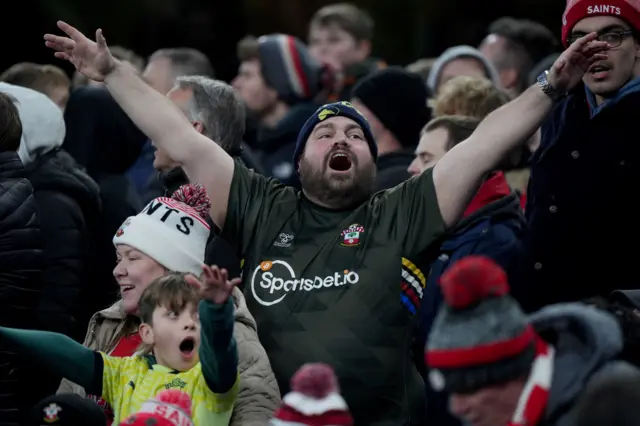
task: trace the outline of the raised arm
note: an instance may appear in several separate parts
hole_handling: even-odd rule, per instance
[[[201,326],[201,339],[199,354],[203,374],[206,384],[212,392],[220,394],[225,393],[232,389],[237,380],[238,372],[238,357],[236,341],[233,335],[234,323],[234,304],[231,295],[234,287],[241,282],[239,278],[228,281],[228,272],[215,266],[211,267],[204,265],[202,277],[200,281],[189,275],[187,279],[193,286],[199,286],[202,299],[199,305],[199,311]]]
[[[66,378],[80,385],[89,392],[100,395],[102,391],[102,384],[103,362],[100,354],[81,345],[68,337],[61,334],[43,331],[25,330],[0,327],[0,346],[5,350],[13,351],[22,357],[30,359],[36,364],[44,366],[52,374]]]
[[[485,175],[496,168],[504,157],[518,146],[525,143],[535,133],[552,107],[552,99],[536,84],[524,92],[521,96],[487,116],[470,137],[449,151],[434,167],[433,178],[439,207],[446,226],[450,227],[458,221],[472,197],[474,196]],[[593,63],[606,58],[607,43],[596,41],[597,33],[592,33],[574,42],[558,59],[549,71],[548,80],[552,87],[559,93],[565,93],[575,86]]]
[[[100,29],[96,31],[97,43],[90,40],[75,28],[59,20],[58,26],[69,37],[63,37],[50,34],[45,34],[46,46],[56,50],[55,56],[69,61],[82,73],[91,79],[104,82],[114,98],[132,120],[158,147],[162,147],[172,159],[181,165],[192,182],[203,184],[212,202],[211,216],[215,224],[222,229],[226,215],[229,192],[233,175],[234,163],[231,157],[218,145],[196,131],[183,113],[169,100],[146,84],[130,66],[113,58]]]

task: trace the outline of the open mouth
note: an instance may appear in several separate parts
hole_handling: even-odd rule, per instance
[[[329,160],[329,166],[332,170],[341,171],[346,171],[351,168],[352,162],[350,158],[346,153],[342,152],[337,152],[332,154]]]
[[[598,79],[606,78],[608,75],[611,69],[610,67],[604,64],[594,64],[594,65],[590,67],[588,72],[595,78]]]
[[[193,354],[195,347],[195,341],[193,337],[188,337],[184,339],[183,339],[179,346],[179,349],[183,356],[190,356]]]
[[[134,289],[136,287],[132,285],[122,285],[120,286],[121,290],[121,294],[122,292],[123,294],[129,291]]]

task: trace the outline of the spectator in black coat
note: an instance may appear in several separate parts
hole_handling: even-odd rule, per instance
[[[33,315],[40,299],[40,272],[42,264],[42,252],[36,205],[31,184],[25,177],[22,163],[17,153],[22,133],[22,126],[14,98],[2,92],[0,86],[0,326],[22,328],[37,328],[38,325]],[[28,407],[37,400],[24,400],[19,393],[20,385],[25,382],[24,370],[17,368],[16,356],[0,349],[0,424],[13,424],[19,422],[19,409]]]
[[[41,93],[22,87],[8,85],[4,89],[18,100],[19,110],[23,128],[23,135],[19,152],[22,161],[25,166],[26,175],[32,183],[39,214],[43,248],[42,297],[36,313],[40,321],[40,329],[53,331],[77,338],[78,330],[87,327],[80,321],[84,297],[94,285],[90,275],[93,263],[92,250],[93,234],[100,211],[100,197],[97,185],[61,147],[65,134],[65,128],[62,112],[51,100]]]
[[[113,236],[128,217],[136,215],[144,207],[136,190],[126,174],[139,157],[147,138],[130,120],[105,87],[81,87],[72,92],[64,114],[66,130],[63,147],[78,163],[86,168],[87,173],[99,186],[102,205],[102,211],[95,239],[96,264],[92,277],[93,294],[85,305],[83,320],[84,324],[82,339],[91,315],[113,304],[118,298],[118,287],[112,273],[116,263],[116,255],[112,242]]]

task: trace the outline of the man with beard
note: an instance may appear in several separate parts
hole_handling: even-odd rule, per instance
[[[412,361],[410,348],[425,277],[414,265],[438,240],[448,227],[455,225],[487,173],[497,167],[503,157],[533,134],[552,106],[552,97],[575,86],[593,61],[605,58],[606,43],[594,41],[596,34],[590,34],[572,45],[551,68],[548,78],[526,91],[521,97],[487,117],[470,138],[447,152],[435,167],[391,190],[372,194],[376,173],[377,147],[367,120],[347,102],[325,105],[312,115],[299,134],[294,159],[303,189],[298,191],[252,172],[234,160],[218,146],[197,132],[179,110],[140,80],[132,70],[111,57],[101,30],[96,31],[97,44],[63,21],[57,24],[69,37],[46,34],[46,45],[55,50],[58,58],[69,60],[89,78],[104,81],[119,103],[141,129],[183,167],[191,181],[203,183],[212,202],[211,217],[244,259],[244,286],[248,304],[259,325],[261,342],[267,351],[282,392],[289,392],[288,380],[306,361],[323,362],[333,365],[356,424],[377,425],[424,425],[424,385]]]

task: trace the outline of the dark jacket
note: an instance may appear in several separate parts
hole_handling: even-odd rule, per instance
[[[105,87],[81,87],[72,92],[65,111],[66,134],[63,147],[78,163],[86,169],[87,173],[99,186],[102,205],[102,212],[95,242],[95,251],[98,261],[94,267],[96,280],[93,284],[95,289],[102,295],[101,300],[96,299],[86,306],[87,311],[91,311],[83,321],[87,322],[92,314],[109,306],[118,299],[117,284],[113,276],[116,259],[115,250],[112,241],[114,235],[125,220],[141,211],[143,205],[134,187],[125,174],[137,160],[147,139],[129,118],[115,101]]]
[[[42,245],[38,220],[37,207],[31,184],[25,177],[22,163],[17,153],[13,152],[0,153],[0,327],[38,328],[37,318],[34,314],[40,300],[41,292]],[[20,390],[21,383],[29,380],[28,371],[17,364],[18,357],[0,349],[0,424],[18,423],[19,408],[25,408],[33,401],[24,398]]]
[[[555,349],[551,387],[543,421],[537,426],[575,426],[575,402],[590,382],[624,366],[628,368],[636,368],[617,359],[623,347],[622,333],[618,324],[613,316],[597,309],[579,304],[560,304],[547,307],[533,314],[530,318],[536,332]]]
[[[382,155],[378,157],[376,191],[378,191],[392,188],[405,181],[411,177],[408,171],[408,167],[414,159],[414,155],[413,151],[409,151],[403,150]]]
[[[525,220],[521,210],[518,196],[513,193],[482,207],[461,220],[455,228],[450,231],[440,247],[438,259],[432,263],[421,304],[421,321],[417,339],[416,352],[422,354],[431,328],[443,299],[439,284],[440,277],[452,265],[464,257],[471,255],[487,256],[495,261],[505,269],[509,277],[512,288],[517,289],[519,279],[518,270],[524,248],[522,239],[525,228]],[[455,426],[461,423],[448,412],[448,395],[433,390],[425,376],[425,382],[427,393],[427,404],[428,418],[440,426]]]
[[[640,187],[640,146],[637,142],[638,125],[637,112],[640,107],[640,79],[635,79],[601,107],[596,108],[583,86],[557,104],[542,127],[541,146],[532,158],[526,210],[529,227],[527,238],[528,259],[523,273],[531,277],[531,293],[523,300],[525,309],[532,311],[546,304],[565,301],[575,301],[594,296],[606,297],[615,289],[636,288],[640,287],[636,269],[637,254],[627,246],[640,240],[640,227],[636,226],[637,216],[633,188]],[[602,263],[606,259],[615,261],[609,268]]]
[[[38,158],[26,168],[27,176],[32,183],[39,214],[44,255],[43,279],[43,296],[38,309],[42,329],[61,333],[71,337],[78,337],[87,324],[76,324],[76,320],[81,321],[83,316],[81,306],[87,302],[85,297],[94,293],[95,289],[92,273],[92,267],[95,261],[92,251],[94,240],[94,232],[97,227],[101,208],[99,189],[96,183],[82,171],[70,155],[61,150],[55,150]]]
[[[267,128],[263,126],[258,130],[258,137],[256,150],[260,157],[264,170],[266,176],[274,177],[285,184],[294,186],[300,188],[300,183],[296,171],[296,165],[293,164],[293,158],[298,134],[306,121],[317,109],[319,105],[309,102],[299,104],[292,107],[284,118],[273,128]]]

